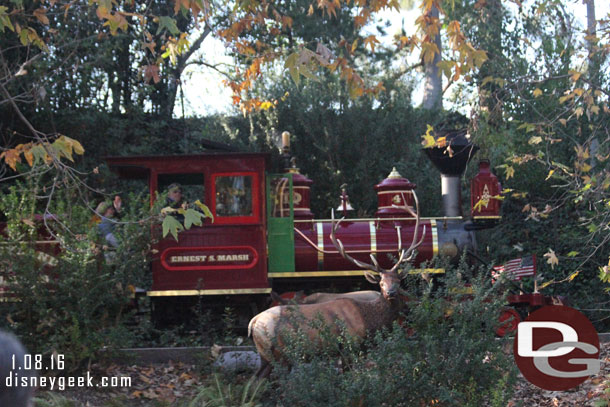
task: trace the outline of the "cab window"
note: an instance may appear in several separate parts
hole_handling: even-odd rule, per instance
[[[216,216],[223,217],[254,217],[252,197],[253,177],[245,175],[225,176],[215,176],[216,210]]]
[[[158,174],[158,189],[160,193],[167,193],[170,185],[176,184],[180,185],[182,193],[182,200],[188,203],[192,203],[199,200],[204,204],[205,194],[204,175],[201,173],[178,173],[174,174]]]

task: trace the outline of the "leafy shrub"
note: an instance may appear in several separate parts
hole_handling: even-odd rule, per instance
[[[502,346],[507,339],[495,339],[496,322],[503,302],[502,297],[483,275],[474,277],[470,268],[463,264],[457,269],[447,268],[447,275],[429,284],[415,276],[406,281],[409,298],[418,299],[409,303],[409,311],[402,326],[395,322],[391,329],[378,332],[361,347],[359,341],[343,332],[331,341],[330,329],[323,330],[322,336],[327,336],[323,350],[313,347],[302,332],[288,338],[286,356],[292,366],[288,367],[279,363],[274,363],[274,375],[277,382],[277,397],[285,406],[375,406],[388,405],[397,406],[428,405],[455,406],[506,405],[517,375],[511,357],[503,353]]]
[[[257,407],[262,406],[261,399],[262,395],[266,392],[268,385],[266,381],[258,380],[253,377],[248,380],[244,383],[229,383],[220,375],[214,374],[209,384],[201,389],[196,397],[185,405],[188,407]]]
[[[48,212],[56,214],[41,220],[35,215],[43,212],[37,199],[38,180],[31,179],[27,182],[14,185],[0,199],[0,209],[7,219],[6,227],[0,241],[0,273],[7,281],[16,301],[3,303],[6,318],[0,324],[19,335],[32,353],[50,354],[54,352],[64,354],[66,371],[77,370],[91,360],[101,348],[123,345],[128,334],[123,325],[132,315],[134,310],[132,297],[135,286],[147,286],[146,273],[151,242],[150,227],[146,222],[152,220],[148,203],[143,198],[132,195],[115,234],[121,244],[113,251],[103,247],[95,226],[91,221],[92,212],[84,203],[80,204],[75,191],[63,190],[51,202]],[[46,233],[59,245],[36,243]]]

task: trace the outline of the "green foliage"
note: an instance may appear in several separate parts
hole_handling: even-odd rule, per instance
[[[49,354],[56,352],[65,355],[66,372],[75,371],[97,356],[97,352],[104,347],[112,348],[124,345],[125,331],[123,325],[132,315],[134,310],[132,297],[135,286],[145,287],[149,284],[145,273],[148,268],[148,255],[152,241],[150,234],[152,218],[145,198],[134,196],[127,197],[129,205],[114,233],[121,244],[114,250],[104,247],[95,225],[91,223],[92,210],[79,204],[72,191],[63,191],[50,203],[49,214],[41,221],[35,215],[39,212],[36,190],[39,180],[30,179],[27,184],[17,184],[0,197],[0,209],[7,220],[6,234],[0,238],[0,271],[17,301],[2,304],[5,317],[0,323],[18,335],[32,353]],[[37,243],[46,233],[54,243]]]
[[[268,388],[268,383],[263,380],[259,380],[254,377],[242,384],[238,383],[227,383],[223,377],[218,374],[214,374],[211,379],[211,383],[202,388],[196,397],[185,405],[185,407],[258,407],[262,406],[261,399]]]
[[[76,407],[76,402],[56,393],[46,392],[45,394],[39,397],[34,397],[34,407]]]
[[[330,329],[322,330],[321,339],[325,345],[322,350],[312,345],[303,332],[283,337],[287,342],[286,358],[293,366],[289,368],[277,362],[274,367],[274,377],[278,384],[276,395],[282,406],[346,406],[357,405],[376,406],[389,405],[398,406],[439,404],[460,406],[505,405],[512,395],[512,388],[517,377],[511,355],[503,352],[502,347],[509,339],[495,339],[496,322],[501,308],[502,298],[489,283],[487,277],[472,275],[473,270],[462,264],[459,268],[450,270],[448,275],[428,284],[416,275],[407,282],[409,298],[418,298],[409,303],[409,311],[402,326],[397,323],[389,330],[378,332],[362,346],[359,341],[344,332],[337,337],[330,334]],[[461,294],[466,287],[465,281],[471,282],[472,294]]]

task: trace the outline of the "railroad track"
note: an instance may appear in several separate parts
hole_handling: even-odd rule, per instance
[[[186,363],[190,364],[209,359],[212,353],[212,347],[206,346],[200,347],[183,347],[161,348],[130,348],[118,350],[118,354],[114,360],[117,364],[162,364],[170,361]],[[218,355],[216,362],[217,364],[231,368],[244,367],[255,367],[261,362],[254,346],[216,346],[213,351]],[[610,342],[610,333],[599,333],[600,344]]]

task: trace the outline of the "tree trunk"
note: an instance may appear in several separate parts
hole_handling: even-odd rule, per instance
[[[590,39],[587,39],[588,59],[588,75],[592,85],[595,88],[599,88],[601,82],[600,79],[600,58],[599,53],[596,53],[595,48],[595,42],[593,38],[596,34],[595,0],[583,0],[583,2],[586,6],[587,12],[587,35]],[[591,155],[591,164],[592,168],[596,168],[596,155],[599,150],[599,139],[595,136],[591,141],[590,147]]]
[[[479,71],[478,75],[480,83],[488,76],[494,78],[503,77],[502,69],[505,69],[502,41],[503,21],[504,9],[500,0],[488,0],[480,11],[480,26],[484,27],[477,45],[487,51],[488,59]],[[503,125],[503,106],[502,87],[492,81],[484,86],[479,85],[479,103],[482,110],[488,112],[488,122],[492,127],[497,127]]]
[[[435,56],[432,63],[425,64],[424,68],[425,76],[424,93],[422,103],[422,107],[429,110],[436,109],[442,109],[442,78],[437,64],[441,61],[442,45],[440,32],[435,38],[434,41],[439,51]],[[427,15],[434,18],[439,18],[439,10],[433,6]]]

